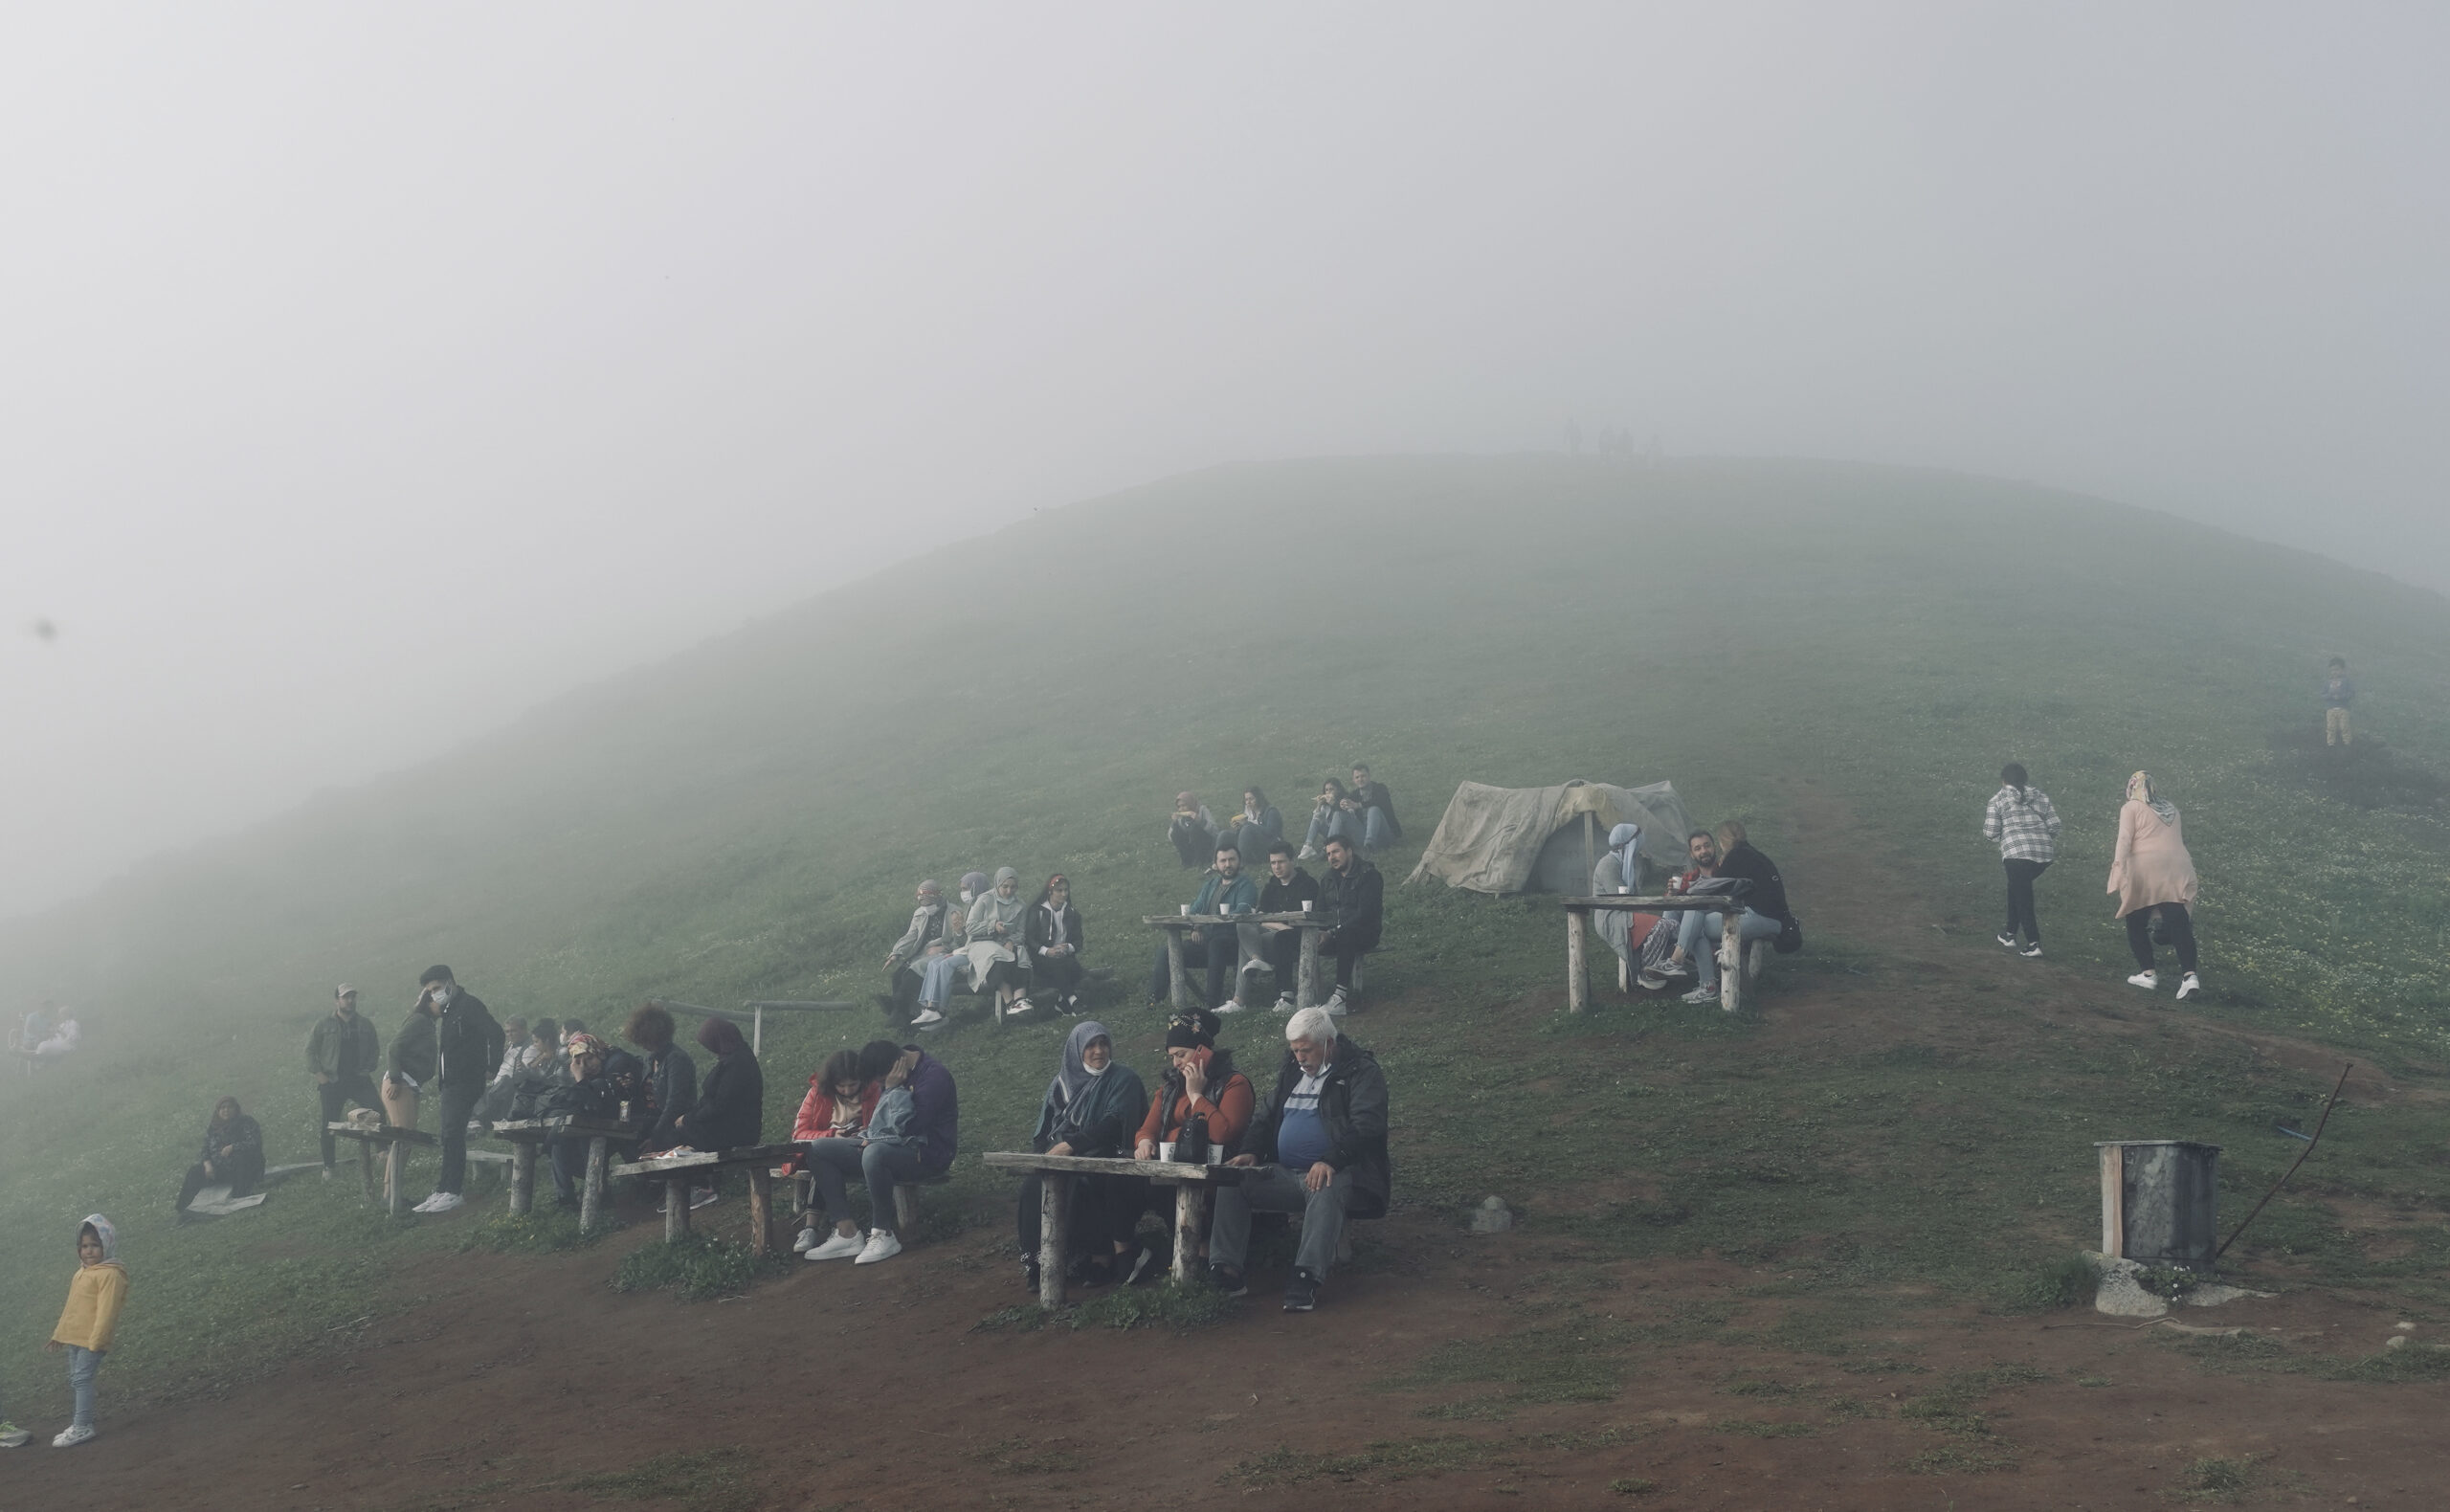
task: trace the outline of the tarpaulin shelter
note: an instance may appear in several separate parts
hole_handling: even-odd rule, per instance
[[[1433,877],[1453,886],[1491,894],[1551,892],[1576,896],[1588,894],[1593,863],[1605,851],[1608,834],[1618,823],[1631,822],[1643,827],[1642,856],[1652,877],[1659,876],[1682,858],[1693,824],[1670,782],[1631,789],[1578,779],[1556,787],[1507,789],[1473,782],[1460,784],[1408,882]]]

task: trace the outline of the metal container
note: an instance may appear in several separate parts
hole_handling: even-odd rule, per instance
[[[2102,1184],[2102,1253],[2108,1257],[2130,1259],[2143,1264],[2208,1269],[2219,1245],[2217,1231],[2217,1159],[2221,1146],[2184,1141],[2097,1142]]]

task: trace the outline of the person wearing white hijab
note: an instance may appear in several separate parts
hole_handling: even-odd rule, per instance
[[[1620,822],[1610,831],[1607,852],[1595,862],[1591,882],[1592,895],[1605,897],[1639,889],[1638,855],[1642,833],[1639,825]],[[1633,915],[1626,910],[1593,910],[1596,928],[1601,937],[1630,967],[1638,968],[1641,963],[1636,959],[1636,945],[1632,938]]]
[[[1028,904],[1020,898],[1018,873],[1008,866],[997,869],[991,888],[972,901],[968,918],[966,951],[975,990],[983,996],[991,992],[1000,1017],[1025,1012],[1024,987],[1020,967]]]

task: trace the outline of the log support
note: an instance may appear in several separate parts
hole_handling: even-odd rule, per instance
[[[1039,1248],[1039,1305],[1050,1310],[1061,1307],[1064,1302],[1066,1254],[1072,1178],[1059,1172],[1042,1172],[1041,1177],[1041,1236]]]
[[[1587,964],[1590,919],[1587,910],[1568,908],[1566,912],[1567,937],[1568,1009],[1576,1014],[1585,1012],[1589,1005],[1590,989]]]
[[[512,1163],[509,1200],[509,1212],[514,1215],[527,1215],[533,1208],[537,1148],[536,1142],[529,1140],[521,1140],[514,1144],[511,1158]]]

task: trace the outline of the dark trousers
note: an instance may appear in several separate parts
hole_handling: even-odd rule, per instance
[[[208,1175],[203,1162],[192,1164],[187,1171],[176,1205],[176,1211],[185,1211],[199,1191],[213,1186],[227,1186],[233,1198],[250,1195],[262,1182],[260,1162],[223,1161],[216,1164],[215,1170]]]
[[[888,988],[892,1003],[892,1016],[896,1022],[905,1024],[916,1016],[922,982],[919,972],[908,965],[898,965],[890,970]]]
[[[382,1104],[369,1077],[362,1073],[352,1077],[341,1077],[317,1086],[322,1116],[319,1127],[323,1164],[326,1169],[333,1168],[336,1160],[335,1138],[328,1125],[343,1119],[348,1101],[380,1111]]]
[[[1081,1175],[1072,1177],[1066,1255],[1084,1254],[1094,1258],[1111,1254],[1115,1241],[1130,1237],[1141,1209],[1142,1198],[1136,1191],[1118,1197],[1119,1187],[1134,1178]],[[1031,1171],[1022,1182],[1016,1213],[1017,1237],[1024,1257],[1036,1257],[1042,1240],[1042,1183],[1048,1173]]]
[[[441,1167],[435,1189],[439,1192],[461,1193],[465,1185],[467,1126],[470,1116],[485,1090],[482,1085],[462,1088],[445,1085],[440,1091],[440,1123],[436,1132],[440,1142]]]
[[[2021,929],[2027,941],[2038,945],[2042,938],[2036,910],[2034,883],[2050,863],[2011,857],[2003,862],[2006,878],[2007,916],[2002,934],[2013,941]]]
[[[1084,976],[1084,971],[1078,954],[1057,957],[1036,957],[1033,965],[1030,986],[1032,996],[1055,1002],[1067,1002],[1078,994]]]
[[[1276,987],[1281,993],[1295,992],[1297,985],[1303,930],[1296,927],[1274,931],[1262,931],[1261,953],[1271,969]]]
[[[175,1204],[175,1211],[184,1212],[199,1191],[208,1186],[216,1184],[216,1179],[207,1173],[203,1163],[199,1162],[190,1166],[186,1173],[180,1193]]]
[[[1227,985],[1234,972],[1239,953],[1238,938],[1230,926],[1212,925],[1215,938],[1204,941],[1195,937],[1186,938],[1184,948],[1186,967],[1205,967],[1206,1003],[1213,1008],[1228,997]],[[1167,948],[1160,946],[1155,956],[1148,997],[1151,1002],[1165,1002],[1170,998],[1170,969]]]
[[[565,1205],[573,1204],[578,1200],[580,1185],[584,1179],[592,1139],[585,1136],[554,1135],[547,1139],[553,1183],[558,1196]]]
[[[1338,948],[1331,950],[1335,964],[1334,983],[1337,989],[1345,992],[1348,1003],[1357,998],[1358,990],[1354,986],[1354,976],[1359,964],[1369,952],[1357,949]]]
[[[2140,908],[2126,917],[2129,946],[2141,969],[2154,969],[2155,956],[2149,922],[2157,911],[2170,944],[2175,951],[2182,970],[2191,973],[2197,969],[2196,943],[2189,911],[2184,903],[2168,902]]]

